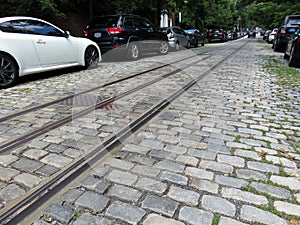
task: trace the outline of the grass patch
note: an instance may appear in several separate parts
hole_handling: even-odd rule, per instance
[[[77,212],[79,211],[75,212],[72,218],[73,221],[76,221],[82,214],[82,212]]]
[[[278,75],[278,79],[277,84],[292,87],[299,86],[300,84],[300,70],[296,68],[289,67],[285,65],[283,65],[281,61],[277,58],[274,56],[262,56],[260,57],[266,61],[266,64],[262,67],[271,73],[274,74]]]
[[[268,199],[271,199],[275,201],[278,200],[284,200],[286,199],[281,199],[276,197],[264,192],[261,192],[257,190],[253,187],[248,185],[248,186],[243,187],[242,190],[250,192],[254,194],[264,196]]]
[[[268,205],[264,205],[260,208],[266,211],[268,211],[280,217],[282,217],[286,214],[285,213],[277,210],[274,206]]]
[[[213,219],[212,224],[213,225],[218,225],[220,220],[220,215],[218,214],[216,214]]]

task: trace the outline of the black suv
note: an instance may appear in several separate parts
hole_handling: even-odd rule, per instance
[[[294,34],[300,24],[300,15],[289,15],[285,17],[284,23],[278,30],[273,41],[273,46],[274,51],[279,51],[284,52],[287,46],[287,43],[292,34]]]
[[[168,40],[167,35],[163,33],[158,31],[154,25],[147,19],[143,17],[137,15],[125,14],[119,14],[117,15],[108,15],[96,17],[86,28],[84,31],[84,36],[94,41],[98,44],[100,48],[102,53],[104,53],[115,48],[118,52],[121,51],[126,54],[127,58],[133,60],[138,59],[142,52],[157,52],[161,54],[168,54]]]

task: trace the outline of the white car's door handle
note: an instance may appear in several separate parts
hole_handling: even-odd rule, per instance
[[[46,44],[46,42],[41,40],[40,38],[36,43],[39,44]]]

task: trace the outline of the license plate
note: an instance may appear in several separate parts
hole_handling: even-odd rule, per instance
[[[99,32],[95,33],[94,32],[94,36],[95,38],[99,38],[103,35]]]

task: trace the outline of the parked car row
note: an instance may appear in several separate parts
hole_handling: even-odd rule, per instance
[[[300,67],[300,36],[299,38],[300,32],[300,15],[290,15],[286,16],[283,23],[280,28],[275,28],[272,30],[267,30],[263,38],[266,42],[270,43],[275,52],[283,52],[284,54],[284,58],[289,60],[288,61],[288,65],[291,67]]]
[[[242,37],[245,36],[245,33],[243,32],[229,30],[217,29],[209,29],[207,33],[208,42],[224,42],[230,40],[234,40]]]
[[[69,33],[50,23],[40,19],[29,17],[6,17],[0,18],[0,88],[4,88],[12,86],[15,84],[19,76],[76,66],[81,66],[85,68],[94,68],[102,59],[102,55],[109,51],[127,58],[131,60],[135,60],[139,58],[141,54],[149,52],[155,52],[163,55],[168,53],[169,49],[178,50],[182,47],[188,48],[192,47],[204,46],[206,38],[198,29],[191,29],[183,30],[182,28],[175,26],[158,29],[147,19],[141,16],[129,14],[116,14],[114,15],[105,15],[94,18],[91,23],[87,25],[83,32],[83,37],[73,37]],[[221,39],[223,41],[228,40],[227,33],[220,29],[213,32],[213,36],[209,36],[209,41]]]

